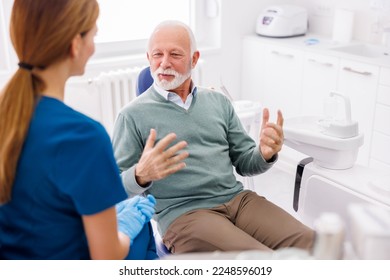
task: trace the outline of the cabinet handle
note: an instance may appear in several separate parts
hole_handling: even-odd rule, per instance
[[[308,59],[308,61],[314,63],[327,67],[333,67],[333,64],[328,62],[321,62],[314,59],[310,59],[312,58]]]
[[[344,67],[343,70],[357,74],[367,76],[371,76],[372,74],[371,72],[363,71],[361,71],[355,70],[349,67]]]
[[[288,58],[294,58],[294,56],[290,54],[281,53],[277,51],[274,50],[270,52],[272,53],[272,54]]]

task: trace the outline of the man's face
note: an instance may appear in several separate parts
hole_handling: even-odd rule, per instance
[[[155,82],[158,85],[166,90],[172,90],[177,88],[190,78],[192,66],[192,59],[190,47],[190,42],[187,31],[183,27],[175,26],[166,26],[156,31],[151,38],[149,46],[148,58],[150,63],[151,72]]]

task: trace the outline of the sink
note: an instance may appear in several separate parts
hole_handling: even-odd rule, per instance
[[[352,44],[350,45],[349,45],[337,47],[332,48],[332,50],[349,54],[366,57],[373,58],[388,56],[390,57],[390,48],[378,45],[362,44]]]
[[[284,123],[284,143],[288,146],[313,158],[313,162],[319,166],[330,169],[347,169],[352,167],[356,161],[359,147],[363,144],[363,134],[358,134],[355,136],[347,138],[340,138],[324,134],[324,128],[321,126],[322,116],[303,116],[286,119]]]

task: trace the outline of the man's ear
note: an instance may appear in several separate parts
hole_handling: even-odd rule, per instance
[[[198,61],[200,56],[200,52],[198,51],[196,51],[193,53],[191,66],[193,69],[196,65]]]
[[[80,34],[77,34],[73,39],[71,43],[70,52],[70,56],[73,58],[77,57],[79,54],[81,48],[82,38]]]

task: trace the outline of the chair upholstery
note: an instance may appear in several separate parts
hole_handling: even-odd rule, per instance
[[[141,71],[138,76],[136,87],[136,96],[138,96],[144,92],[152,85],[154,81],[151,75],[150,68],[149,66],[141,70]]]

